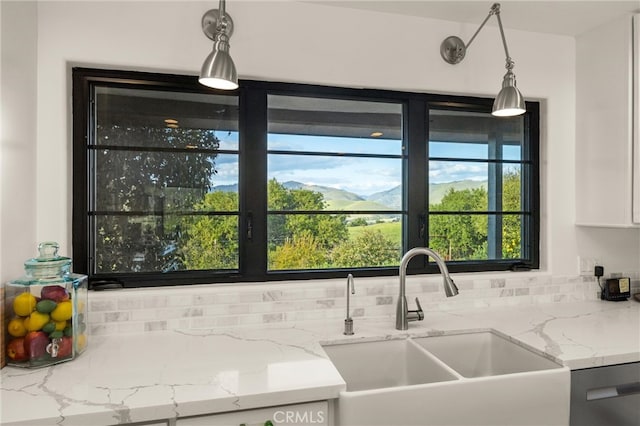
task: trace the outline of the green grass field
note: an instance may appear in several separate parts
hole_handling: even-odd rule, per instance
[[[360,226],[348,227],[349,233],[350,238],[355,238],[366,229],[377,230],[381,232],[384,236],[395,244],[400,245],[401,243],[401,222],[392,222],[390,223],[380,223],[364,226]]]

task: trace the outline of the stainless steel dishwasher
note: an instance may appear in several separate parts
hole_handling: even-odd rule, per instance
[[[575,426],[636,426],[640,425],[640,362],[571,371],[571,392],[570,425]]]

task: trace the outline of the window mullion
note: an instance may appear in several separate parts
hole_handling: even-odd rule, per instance
[[[503,211],[502,194],[502,187],[503,167],[501,162],[488,163],[488,211]],[[491,259],[498,259],[502,258],[502,215],[488,215],[488,257]],[[488,140],[488,158],[499,160],[503,158],[502,151],[503,143],[502,132],[490,132]]]
[[[241,90],[239,123],[240,129],[240,174],[239,178],[240,202],[240,241],[241,249],[240,270],[242,275],[248,280],[265,279],[267,265],[267,184],[266,180],[267,174],[267,95],[266,90],[246,87]]]
[[[405,156],[405,179],[404,198],[405,208],[407,212],[406,225],[404,231],[405,251],[415,247],[428,245],[428,214],[427,210],[428,202],[428,128],[426,104],[423,100],[415,99],[410,99],[406,107],[404,152]],[[421,259],[420,270],[425,266],[424,259]],[[419,265],[417,261],[411,263],[415,266]]]
[[[540,183],[539,179],[540,150],[539,143],[540,139],[539,116],[539,104],[535,103],[527,103],[527,112],[524,118],[524,133],[522,136],[525,142],[524,158],[527,162],[527,165],[523,167],[521,185],[523,185],[522,193],[526,194],[525,199],[521,200],[521,209],[531,213],[526,219],[523,218],[522,233],[522,257],[529,260],[534,267],[538,268],[540,260],[539,245],[540,237]]]

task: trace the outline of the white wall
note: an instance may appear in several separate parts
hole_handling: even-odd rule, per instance
[[[487,26],[474,42],[463,63],[452,67],[439,57],[439,44],[446,36],[454,34],[468,40],[478,26],[442,21],[382,14],[306,3],[230,0],[226,6],[236,25],[231,41],[231,51],[241,78],[247,78],[347,86],[494,96],[499,89],[504,71],[504,56],[496,26]],[[217,2],[149,2],[63,2],[45,1],[38,4],[37,87],[37,136],[35,160],[37,179],[35,230],[37,240],[58,240],[64,254],[71,254],[71,67],[75,65],[196,74],[212,45],[201,31],[200,20],[206,10],[217,7]],[[575,43],[574,38],[506,30],[510,51],[515,61],[519,87],[527,98],[542,100],[542,267],[553,274],[575,274],[578,253],[575,220],[574,188],[575,108]],[[637,239],[623,243],[618,254],[621,263],[637,267],[637,258],[627,257],[629,252],[637,254]],[[33,206],[32,193],[23,190],[14,202]],[[33,249],[19,254],[23,259],[32,255]],[[3,200],[3,212],[9,207]]]
[[[0,283],[23,275],[23,261],[37,254],[36,225],[36,168],[37,88],[36,68],[37,60],[37,8],[34,3],[10,2],[2,1],[0,5],[0,16],[2,33],[1,42],[1,62],[0,85],[1,98],[0,190]]]

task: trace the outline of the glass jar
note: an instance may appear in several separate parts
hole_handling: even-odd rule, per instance
[[[4,349],[8,365],[30,368],[46,366],[70,360],[85,350],[87,345],[86,326],[88,286],[87,276],[71,273],[71,259],[58,255],[59,244],[53,242],[42,242],[38,248],[40,256],[24,261],[25,276],[7,283],[5,291],[5,312],[7,316],[7,337]]]

